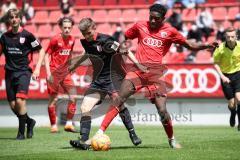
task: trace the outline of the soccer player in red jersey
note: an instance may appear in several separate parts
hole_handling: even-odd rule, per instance
[[[47,74],[47,85],[48,89],[49,97],[48,111],[51,125],[51,133],[55,133],[58,132],[58,129],[56,121],[56,103],[58,99],[58,95],[60,91],[60,87],[62,87],[64,92],[68,94],[69,98],[69,101],[67,109],[67,121],[64,130],[70,132],[75,132],[75,129],[72,123],[72,119],[74,116],[76,109],[76,101],[74,96],[76,95],[76,87],[75,89],[70,73],[66,76],[65,74],[67,70],[63,70],[66,69],[68,61],[72,56],[72,52],[74,45],[75,41],[74,37],[70,34],[75,21],[68,17],[64,17],[59,20],[58,24],[61,30],[61,33],[56,35],[51,39],[47,48],[46,52],[48,56],[44,54],[40,57],[35,70],[33,74],[36,74],[36,79],[38,75],[39,77],[40,67],[42,62],[45,56],[45,65]],[[50,62],[49,62],[49,55],[50,56]]]
[[[27,123],[27,138],[32,138],[33,134],[33,129],[36,123],[36,121],[28,116],[27,111],[26,104],[26,100],[28,97],[28,90],[32,73],[32,69],[29,65],[31,58],[30,59],[32,53],[40,50],[40,53],[45,52],[40,48],[42,48],[40,44],[33,34],[24,29],[20,26],[21,20],[21,14],[19,10],[15,9],[10,9],[7,13],[6,17],[10,25],[10,29],[1,36],[0,41],[0,55],[4,52],[6,62],[5,67],[5,79],[6,85],[7,99],[12,110],[18,118],[19,124],[18,133],[16,139],[21,140],[25,139],[25,126]]]
[[[128,72],[122,84],[119,93],[119,95],[111,106],[112,110],[106,114],[99,130],[96,134],[100,134],[104,132],[110,124],[114,117],[118,114],[119,108],[128,98],[140,89],[144,87],[148,90],[150,94],[149,97],[156,107],[162,123],[169,140],[169,144],[171,148],[181,148],[181,145],[177,143],[174,137],[173,132],[173,128],[171,119],[166,107],[167,93],[167,88],[164,86],[168,84],[163,81],[159,81],[157,77],[162,76],[166,70],[166,66],[162,65],[162,59],[168,51],[172,43],[176,43],[185,47],[191,50],[200,50],[209,48],[213,48],[217,45],[216,43],[208,44],[197,44],[189,42],[181,35],[178,31],[168,24],[164,23],[165,17],[167,10],[163,5],[159,4],[155,4],[150,6],[149,21],[143,22],[139,22],[125,32],[125,37],[128,39],[133,39],[138,38],[138,43],[137,50],[135,55],[140,64],[145,65],[148,69],[149,72],[145,73],[139,70],[133,71]]]

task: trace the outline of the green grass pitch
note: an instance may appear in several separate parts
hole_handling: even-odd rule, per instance
[[[121,126],[111,126],[106,133],[111,139],[111,149],[108,151],[84,151],[73,149],[69,144],[69,139],[76,139],[80,135],[77,133],[65,133],[61,127],[61,132],[57,134],[49,134],[49,128],[36,128],[34,138],[30,140],[17,141],[14,139],[16,135],[16,128],[0,128],[0,159],[5,160],[32,160],[43,159],[50,160],[54,159],[59,160],[88,160],[92,159],[99,160],[131,160],[129,159],[138,160],[145,160],[149,159],[154,160],[210,160],[214,159],[217,160],[240,160],[240,133],[236,129],[225,126],[216,126],[210,127],[200,126],[196,127],[188,126],[175,126],[175,136],[180,143],[182,144],[183,148],[179,150],[174,150],[169,147],[166,136],[162,127],[156,126],[136,126],[136,131],[141,138],[143,142],[139,147],[134,147],[129,139],[127,131]],[[92,133],[95,133],[97,128],[93,128]]]

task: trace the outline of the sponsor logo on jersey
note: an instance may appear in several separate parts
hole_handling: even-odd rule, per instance
[[[25,37],[20,37],[20,42],[22,45],[25,41]]]
[[[71,50],[69,49],[64,49],[60,51],[59,54],[60,55],[70,55]]]
[[[166,38],[167,36],[167,32],[161,32],[160,35],[162,38]]]
[[[143,43],[146,45],[150,46],[151,47],[161,47],[163,43],[162,42],[161,40],[156,39],[149,37],[147,37],[143,39]]]

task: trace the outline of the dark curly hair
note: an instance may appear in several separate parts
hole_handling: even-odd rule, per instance
[[[149,7],[150,12],[154,11],[160,13],[160,14],[162,18],[165,17],[166,13],[167,13],[167,9],[164,5],[158,4],[154,4],[150,6],[150,9]]]
[[[73,27],[74,24],[74,20],[70,17],[63,17],[58,20],[58,25],[61,26],[63,25],[63,22],[71,22]]]

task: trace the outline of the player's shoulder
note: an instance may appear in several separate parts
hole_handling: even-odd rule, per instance
[[[102,33],[98,33],[97,40],[102,42],[109,41],[114,41],[114,38],[110,35]]]
[[[135,23],[134,22],[133,26],[138,27],[147,27],[148,26],[148,22],[146,21],[139,21]]]
[[[32,36],[34,36],[33,33],[32,33],[29,31],[25,29],[22,29],[21,34],[27,37]]]

